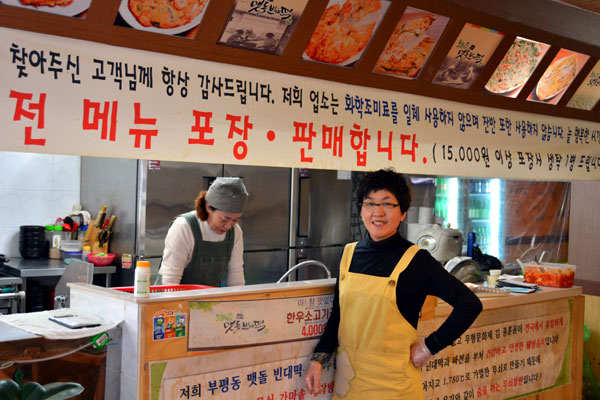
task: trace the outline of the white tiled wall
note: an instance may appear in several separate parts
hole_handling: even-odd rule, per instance
[[[12,257],[20,257],[18,249],[19,227],[23,225],[40,225],[53,224],[57,218],[64,218],[72,209],[74,204],[80,204],[80,156],[72,156],[37,154],[9,152],[0,152],[0,253]]]

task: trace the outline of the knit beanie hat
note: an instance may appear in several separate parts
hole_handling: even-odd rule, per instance
[[[208,204],[216,209],[232,213],[242,213],[247,201],[248,194],[241,178],[235,177],[218,177],[213,182],[209,188],[206,195],[206,200]]]

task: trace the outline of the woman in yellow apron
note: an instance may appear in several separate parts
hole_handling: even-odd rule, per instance
[[[356,198],[368,236],[359,242],[347,245],[342,256],[331,317],[311,359],[305,380],[308,391],[316,395],[324,390],[319,384],[322,368],[336,349],[335,399],[398,399],[417,400],[423,398],[421,368],[431,356],[452,343],[470,326],[482,309],[480,300],[459,281],[447,272],[429,253],[404,239],[397,232],[400,223],[405,217],[411,198],[408,186],[403,176],[391,170],[379,170],[365,176],[357,189]],[[440,297],[454,307],[452,313],[439,329],[424,339],[418,338],[417,329],[418,317],[427,294]]]

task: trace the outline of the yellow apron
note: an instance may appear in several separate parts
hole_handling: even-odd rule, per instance
[[[423,398],[421,369],[415,368],[410,360],[410,347],[418,338],[417,331],[403,317],[397,308],[396,297],[396,286],[399,275],[408,265],[420,247],[412,245],[402,257],[389,277],[380,277],[348,272],[356,243],[346,245],[340,264],[339,289],[340,321],[338,336],[339,342],[336,359],[335,394],[334,399],[354,399],[358,400],[373,399],[381,400],[394,399],[418,400]]]

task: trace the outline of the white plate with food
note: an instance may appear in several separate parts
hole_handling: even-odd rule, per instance
[[[535,92],[536,97],[541,101],[548,101],[567,89],[575,77],[578,69],[577,60],[577,56],[573,54],[558,60],[548,67],[536,85]]]
[[[179,10],[174,8],[174,2],[171,0],[159,0],[160,5],[156,8],[156,0],[122,0],[119,9],[119,13],[128,25],[135,29],[164,34],[173,35],[185,32],[197,26],[201,21],[209,0],[175,0],[182,5]],[[135,15],[132,9],[136,10]]]
[[[505,94],[511,92],[525,84],[537,66],[540,58],[543,54],[539,44],[533,41],[519,40],[512,45],[495,71],[485,86],[485,89],[494,94]]]
[[[388,1],[374,0],[361,1],[353,0],[335,0],[329,2],[303,54],[303,59],[344,66],[349,65],[359,60],[389,5]],[[353,9],[354,2],[361,6]]]
[[[30,9],[66,16],[75,16],[87,10],[90,6],[92,0],[71,0],[73,1],[65,0],[0,0],[2,4]]]
[[[447,19],[444,20],[433,14],[413,9],[405,14],[397,25],[375,65],[374,71],[380,73],[396,75],[401,77],[414,78],[417,76],[430,54],[433,48],[437,42],[437,38],[445,26]],[[431,33],[433,37],[429,37],[428,33]]]

